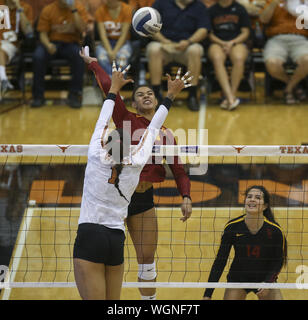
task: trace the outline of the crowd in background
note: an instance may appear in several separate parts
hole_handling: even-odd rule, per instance
[[[6,68],[18,53],[20,39],[37,38],[33,53],[33,68],[32,107],[44,106],[45,100],[44,78],[48,61],[54,57],[67,58],[71,64],[72,76],[68,97],[68,105],[74,108],[81,108],[81,103],[84,74],[84,65],[79,56],[80,46],[85,43],[90,44],[92,54],[96,56],[102,68],[111,76],[111,61],[115,60],[122,65],[130,63],[137,50],[146,56],[148,65],[149,81],[159,101],[161,100],[161,84],[164,66],[171,62],[182,64],[188,67],[193,77],[192,85],[189,89],[187,104],[189,109],[195,111],[199,110],[198,89],[199,76],[202,72],[202,57],[206,57],[212,63],[216,78],[221,88],[222,96],[220,108],[233,111],[239,104],[238,93],[239,86],[244,74],[245,64],[253,48],[257,47],[262,50],[265,69],[271,77],[282,82],[285,104],[293,104],[306,99],[306,88],[300,85],[302,80],[308,76],[308,31],[305,27],[303,13],[295,11],[298,5],[308,5],[305,0],[138,0],[0,0],[0,5],[7,5],[10,10],[10,27],[0,29],[0,101],[8,90],[13,89],[6,72]],[[150,5],[160,12],[162,19],[162,30],[151,38],[141,38],[132,30],[131,23],[133,14],[138,8]],[[287,73],[284,66],[287,61],[294,63],[294,70],[291,74]],[[225,67],[226,60],[231,62],[231,72]]]

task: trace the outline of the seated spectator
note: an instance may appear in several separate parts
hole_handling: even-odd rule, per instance
[[[26,36],[33,33],[32,23],[33,21],[33,14],[32,9],[30,5],[22,1],[16,0],[0,0],[0,4],[8,7],[8,11],[4,17],[5,11],[0,11],[3,15],[1,23],[7,27],[3,29],[0,27],[0,101],[2,100],[3,96],[8,89],[13,89],[13,85],[9,82],[6,71],[6,67],[11,61],[18,51],[18,35],[20,30]]]
[[[201,2],[203,2],[207,8],[211,7],[212,5],[216,4],[217,0],[201,0]]]
[[[112,75],[112,61],[115,60],[118,65],[127,66],[132,53],[132,48],[130,40],[130,29],[132,17],[132,9],[129,5],[118,0],[107,0],[105,5],[102,6],[96,11],[95,16],[98,28],[98,32],[100,37],[100,41],[96,46],[96,56],[100,65],[111,78]]]
[[[253,48],[262,48],[263,50],[265,40],[264,33],[264,27],[259,18],[260,15],[265,6],[268,1],[269,0],[235,0],[239,3],[243,6],[244,6],[250,18],[251,24],[251,30],[252,34],[251,36],[252,44]]]
[[[236,95],[245,70],[245,64],[249,51],[245,43],[248,39],[250,34],[250,22],[248,14],[244,7],[234,0],[219,0],[218,3],[210,7],[209,11],[212,27],[212,31],[209,36],[211,44],[210,44],[208,52],[209,59],[212,61],[217,79],[222,89],[224,96],[224,98],[220,106],[224,109],[232,110],[236,108],[240,102]],[[227,57],[231,60],[232,66],[230,80],[225,64]]]
[[[296,25],[296,17],[289,13],[287,9],[287,1],[273,0],[265,7],[260,16],[260,20],[266,25],[266,31],[267,41],[264,50],[264,59],[266,68],[268,72],[272,77],[285,83],[284,94],[286,104],[293,104],[306,98],[304,90],[298,86],[301,80],[308,76],[308,42],[307,38],[308,34],[308,29],[299,29]],[[286,73],[284,66],[288,59],[290,59],[297,65],[292,75]]]
[[[33,13],[33,18],[34,24],[38,19],[39,15],[45,6],[49,5],[52,2],[56,0],[23,0],[25,1],[32,7]]]
[[[161,80],[163,71],[163,67],[169,63],[174,62],[185,65],[190,70],[193,77],[192,85],[189,89],[188,106],[190,110],[199,111],[199,102],[197,96],[197,89],[199,78],[201,71],[202,58],[204,51],[203,47],[201,43],[206,37],[208,31],[211,27],[206,6],[198,0],[156,0],[152,6],[160,12],[162,19],[162,28],[160,32],[154,35],[153,40],[147,45],[147,52],[148,62],[151,84],[157,97],[161,97]]]
[[[44,103],[44,93],[45,89],[44,82],[44,78],[49,60],[53,58],[62,58],[66,59],[70,62],[72,78],[68,98],[68,105],[74,108],[80,108],[83,85],[84,64],[79,55],[81,35],[85,30],[85,26],[88,20],[88,13],[81,3],[77,0],[67,1],[69,0],[56,0],[48,5],[42,10],[38,23],[37,29],[39,33],[40,43],[35,50],[33,58],[33,98],[32,107],[41,107]]]
[[[141,8],[142,7],[151,7],[152,5],[155,1],[156,0],[129,0],[128,2],[131,6],[133,10],[134,11],[135,11]]]
[[[94,35],[95,19],[95,13],[98,8],[105,4],[106,4],[106,0],[80,0],[88,12],[89,14],[89,18],[87,26],[87,33],[90,34]]]

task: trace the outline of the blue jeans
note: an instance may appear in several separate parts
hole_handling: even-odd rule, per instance
[[[112,62],[110,62],[106,49],[100,44],[96,46],[96,56],[100,65],[105,71],[110,77],[112,74]],[[126,41],[122,47],[121,47],[117,53],[116,57],[116,61],[117,65],[119,65],[121,60],[122,62],[123,68],[127,66],[129,62],[130,57],[132,56],[132,47],[130,41]],[[112,48],[116,45],[116,40],[109,40]]]
[[[50,59],[58,58],[67,59],[70,64],[72,77],[70,85],[70,93],[80,95],[82,92],[83,84],[84,66],[84,62],[79,55],[80,46],[76,43],[52,42],[56,45],[57,49],[56,53],[54,55],[50,55],[45,47],[41,44],[38,45],[34,52],[33,59],[33,71],[34,75],[32,93],[34,99],[39,98],[44,98],[45,85],[44,81],[44,77],[46,73],[47,66]]]

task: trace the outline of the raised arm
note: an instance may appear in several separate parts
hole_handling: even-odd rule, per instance
[[[86,64],[88,64],[88,68],[94,73],[96,80],[100,88],[104,93],[107,97],[107,95],[111,86],[111,80],[109,76],[100,66],[96,58],[90,56],[89,56],[88,48],[86,52],[82,52],[81,56]],[[123,120],[129,111],[127,110],[125,105],[118,92],[116,96],[115,103],[116,108],[115,108],[112,116],[115,123],[116,127],[122,127]]]
[[[126,80],[124,76],[130,67],[129,65],[125,70],[121,70],[121,68],[117,69],[115,62],[113,62],[111,86],[102,107],[95,129],[92,139],[96,139],[99,134],[103,146],[106,141],[108,125],[114,109],[116,97],[121,88],[129,83],[134,81],[131,79],[127,79]],[[86,47],[80,51],[80,57],[84,57],[88,55],[88,48]]]

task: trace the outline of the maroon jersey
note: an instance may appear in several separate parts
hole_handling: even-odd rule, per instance
[[[130,123],[132,133],[139,129],[145,129],[149,126],[150,121],[144,117],[127,110],[125,105],[119,94],[118,94],[116,99],[115,106],[112,117],[117,128],[123,128],[123,121],[129,121]],[[172,164],[168,164],[173,174],[179,191],[182,196],[190,196],[190,181],[178,157],[172,157]],[[146,164],[140,175],[140,181],[156,182],[160,182],[164,181],[166,173],[164,166],[161,164],[156,164],[159,162],[156,156],[155,163]],[[111,80],[107,73],[103,70],[97,62],[92,62],[89,66],[89,70],[94,72],[97,82],[103,92],[107,95],[111,85]],[[160,131],[159,139],[156,140],[155,145],[163,144],[166,145],[172,145],[176,144],[175,139],[170,130],[164,127]],[[130,143],[135,144],[139,143],[138,136]]]

